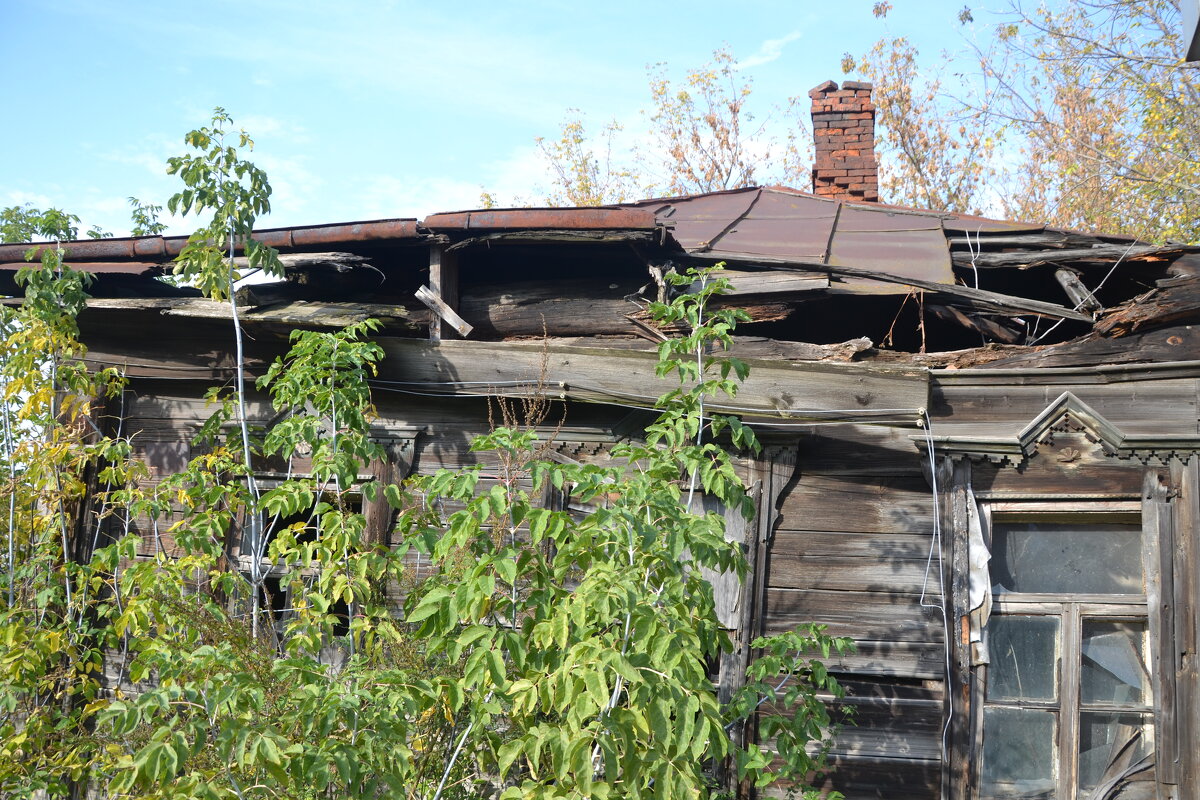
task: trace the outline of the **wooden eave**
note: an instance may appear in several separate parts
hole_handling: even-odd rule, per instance
[[[1122,459],[1136,459],[1145,463],[1156,459],[1164,463],[1175,457],[1185,462],[1200,451],[1200,436],[1171,434],[1131,435],[1110,421],[1071,392],[1064,392],[1013,437],[943,436],[915,437],[918,446],[931,442],[935,452],[953,457],[996,462],[1022,463],[1034,455],[1043,439],[1053,430],[1068,422],[1088,439],[1100,445],[1106,455]]]

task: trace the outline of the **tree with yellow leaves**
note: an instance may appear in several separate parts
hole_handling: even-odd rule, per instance
[[[955,67],[961,94],[951,95],[918,58],[917,50],[904,39],[885,39],[863,58],[846,57],[844,68],[875,82],[881,129],[882,192],[886,201],[959,211],[979,211],[1066,227],[1128,234],[1154,241],[1200,239],[1200,127],[1195,113],[1200,103],[1200,67],[1184,62],[1178,4],[1173,0],[1059,0],[1030,9],[1017,0],[983,30],[987,44],[971,44],[973,70],[943,56],[941,72]],[[976,22],[966,7],[959,14],[964,25]],[[875,15],[885,16],[890,6],[880,2]]]

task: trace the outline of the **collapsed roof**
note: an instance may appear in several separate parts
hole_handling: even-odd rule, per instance
[[[752,317],[739,344],[757,354],[804,360],[906,361],[927,366],[1060,366],[1191,359],[1193,339],[1190,324],[1200,312],[1200,247],[1151,245],[1134,239],[818,196],[780,187],[753,187],[731,191],[643,201],[618,207],[480,210],[434,214],[422,220],[398,219],[262,230],[254,238],[280,249],[287,280],[244,287],[241,296],[250,325],[323,327],[375,316],[400,335],[422,336],[436,314],[416,294],[429,280],[431,251],[458,259],[456,311],[473,328],[469,338],[497,340],[531,337],[603,337],[607,347],[661,338],[642,308],[663,291],[661,271],[724,263],[736,290],[730,302],[747,307]],[[168,316],[205,317],[223,313],[192,289],[163,282],[186,238],[154,237],[64,242],[68,263],[95,274],[89,316],[139,308]],[[12,279],[35,244],[0,245],[0,293],[20,294]]]

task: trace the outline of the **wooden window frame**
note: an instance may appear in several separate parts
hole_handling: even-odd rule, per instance
[[[1058,619],[1058,668],[1056,698],[1048,701],[988,699],[988,665],[976,666],[981,704],[973,733],[980,745],[984,742],[983,713],[987,708],[1020,708],[1049,710],[1056,713],[1057,798],[1079,798],[1078,781],[1082,713],[1107,711],[1146,714],[1154,717],[1156,751],[1157,741],[1159,684],[1154,679],[1153,656],[1163,645],[1154,638],[1149,607],[1157,564],[1152,562],[1157,548],[1149,540],[1157,536],[1144,519],[1142,504],[1134,500],[1097,501],[1094,505],[1086,501],[1045,499],[1040,500],[979,502],[985,541],[993,553],[993,527],[998,522],[1050,522],[1059,523],[1116,522],[1139,525],[1143,536],[1142,563],[1145,590],[1141,594],[1035,593],[1006,593],[992,599],[991,619],[1018,616],[1041,617]],[[1145,623],[1148,637],[1146,665],[1151,677],[1151,701],[1134,706],[1103,708],[1098,704],[1085,704],[1080,695],[1082,660],[1082,632],[1084,619],[1139,621]],[[983,753],[973,764],[972,784],[976,787],[976,797],[982,797]]]
[[[1147,569],[1146,602],[1151,642],[1151,671],[1155,705],[1155,771],[1157,800],[1177,800],[1194,795],[1200,776],[1200,684],[1200,435],[1195,432],[1141,434],[1111,423],[1071,391],[1064,392],[1016,434],[993,436],[914,436],[919,447],[933,446],[944,542],[945,576],[950,619],[946,706],[948,749],[943,775],[943,796],[972,800],[980,794],[974,764],[978,760],[984,685],[979,677],[971,635],[977,627],[978,612],[971,608],[969,585],[972,510],[978,500],[999,503],[1056,504],[1068,501],[1104,511],[1108,503],[1140,502]],[[976,464],[982,475],[973,480]]]

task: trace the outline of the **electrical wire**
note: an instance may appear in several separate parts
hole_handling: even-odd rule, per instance
[[[919,601],[921,608],[938,608],[942,618],[944,639],[945,693],[948,709],[940,743],[943,763],[948,763],[948,738],[954,715],[954,695],[950,685],[952,636],[946,604],[943,537],[941,522],[940,495],[937,478],[937,469],[931,419],[927,410],[922,409],[922,421],[925,431],[925,442],[930,472],[930,481],[933,498],[933,531]],[[937,554],[939,603],[926,602],[929,579],[935,553]]]
[[[1090,293],[1094,297],[1096,292],[1101,289],[1126,257],[1138,243],[1136,240],[1129,245],[1125,251],[1116,261],[1104,277]],[[1065,321],[1065,318],[1061,318],[1049,328],[1039,337],[1030,342],[1028,346],[1035,346]],[[1084,298],[1077,303],[1072,310],[1077,311],[1081,308],[1087,298]]]

